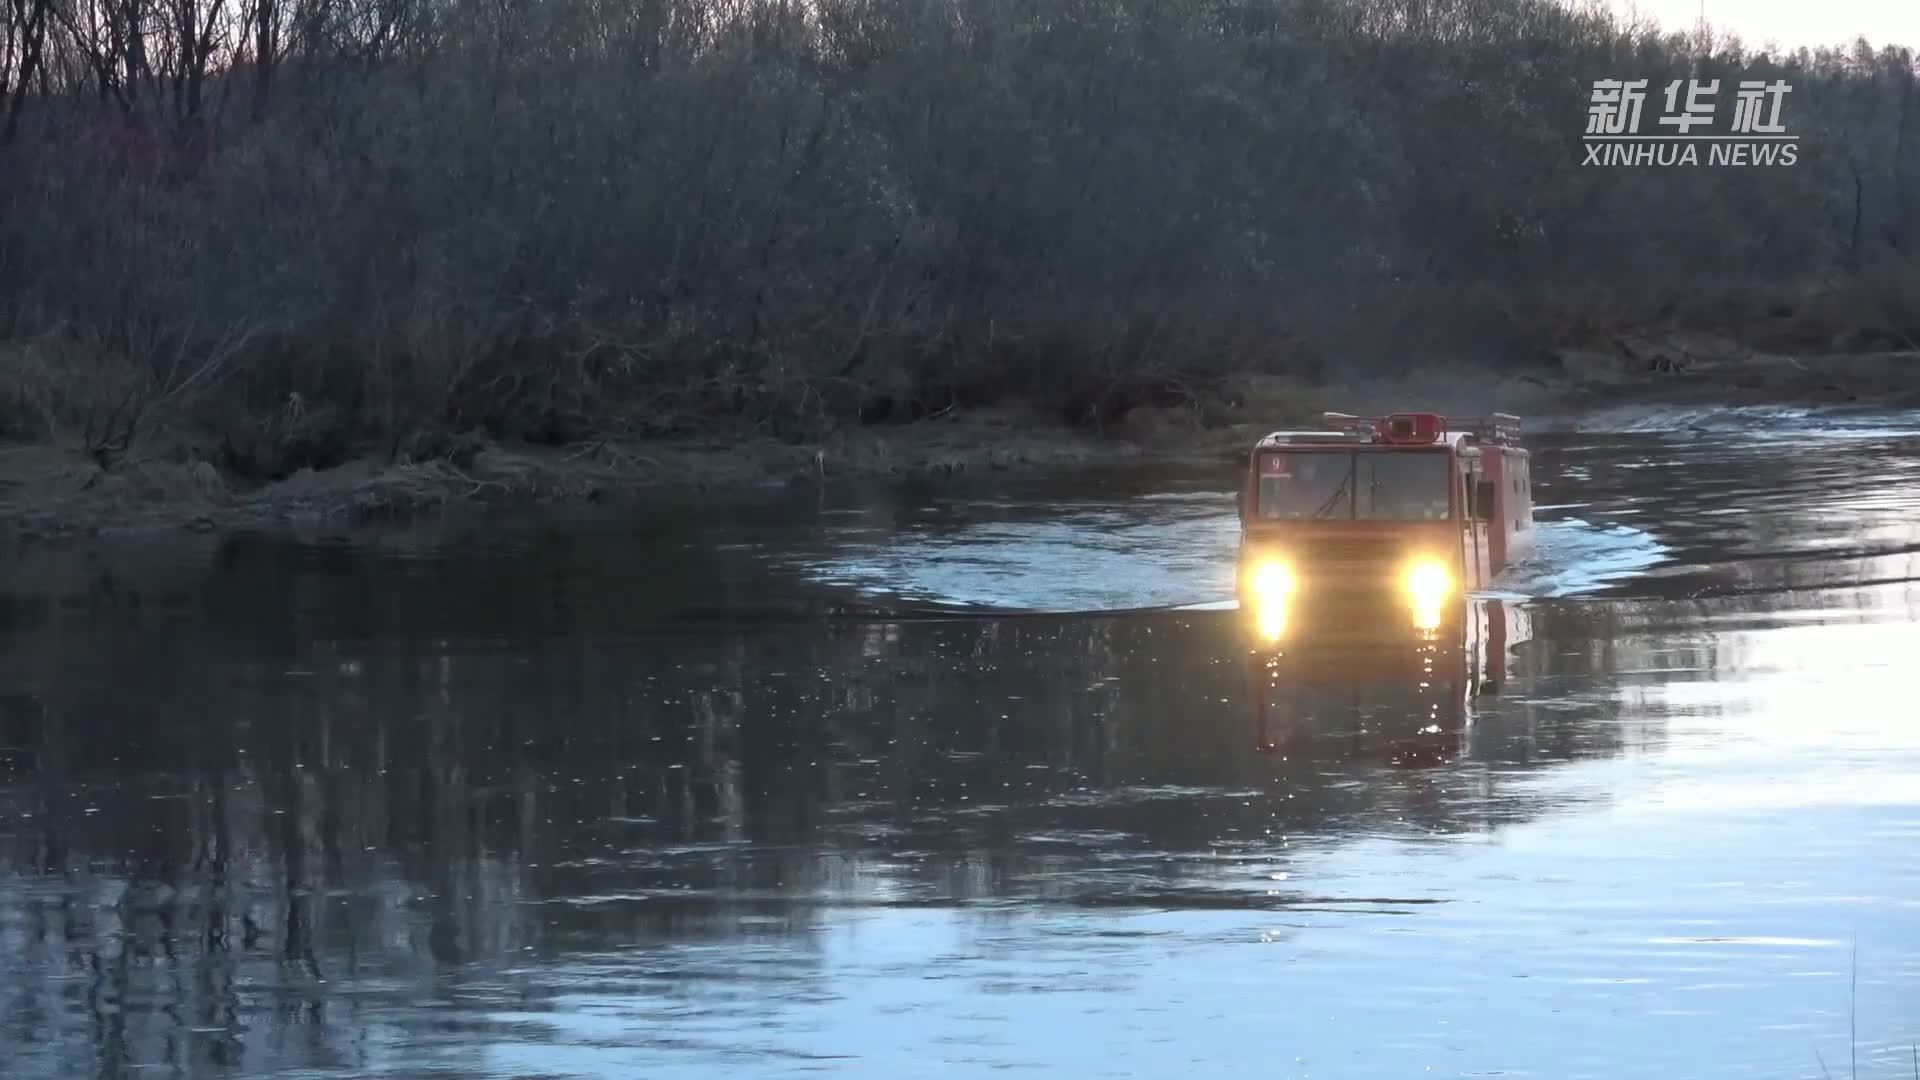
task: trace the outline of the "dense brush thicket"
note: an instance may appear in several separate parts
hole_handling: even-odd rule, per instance
[[[376,444],[408,449],[462,431],[552,441],[741,421],[790,435],[1017,395],[1084,419],[1201,390],[1222,371],[1366,372],[1472,355],[1508,365],[1620,321],[1717,311],[1726,319],[1826,304],[1820,347],[1843,325],[1920,337],[1920,130],[1912,53],[1889,49],[1759,54],[1703,34],[1664,37],[1542,0],[3,0],[0,89],[0,435],[80,439],[105,461],[161,426],[212,433],[235,470],[270,475]],[[1658,89],[1674,77],[1787,79],[1786,124],[1804,140],[1792,168],[1583,168],[1581,139],[1593,79],[1648,77]]]

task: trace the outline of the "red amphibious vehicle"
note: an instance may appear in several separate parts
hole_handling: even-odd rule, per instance
[[[1486,588],[1503,569],[1528,555],[1535,541],[1528,451],[1519,444],[1520,419],[1506,414],[1459,420],[1432,413],[1399,413],[1372,419],[1327,412],[1321,430],[1272,432],[1253,446],[1240,498],[1239,599],[1261,641],[1275,645],[1301,617],[1313,613],[1316,635],[1331,629],[1319,620],[1354,623],[1363,613],[1369,623],[1392,611],[1416,629],[1438,632],[1470,591]]]

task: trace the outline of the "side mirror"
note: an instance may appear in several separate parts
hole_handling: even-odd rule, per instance
[[[1474,520],[1483,521],[1490,521],[1494,518],[1495,502],[1495,486],[1491,480],[1480,480],[1475,485],[1473,495],[1472,515]]]

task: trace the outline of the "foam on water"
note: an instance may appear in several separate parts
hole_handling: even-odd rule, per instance
[[[1583,595],[1601,591],[1670,560],[1670,550],[1647,531],[1624,525],[1596,525],[1578,518],[1568,518],[1537,525],[1535,550],[1528,559],[1509,568],[1486,596],[1508,599],[1530,599]]]
[[[945,526],[899,530],[829,526],[812,552],[784,552],[779,558],[792,570],[813,581],[895,601],[953,604],[1045,612],[1092,612],[1153,607],[1228,611],[1238,606],[1233,598],[1238,525],[1230,494],[1182,495],[1069,507],[1041,507],[1005,502],[963,504],[962,512],[999,518]],[[1517,600],[1581,595],[1601,591],[1669,559],[1669,551],[1644,529],[1568,518],[1539,523],[1535,554],[1514,567],[1485,596]],[[1044,509],[1043,519],[1006,520],[1007,513],[1033,514]]]
[[[1920,412],[1907,410],[1814,408],[1798,406],[1745,406],[1735,407],[1635,406],[1597,412],[1572,421],[1559,430],[1582,433],[1677,434],[1739,435],[1756,441],[1824,439],[1887,438],[1920,434]]]
[[[984,521],[936,530],[829,532],[825,552],[790,559],[791,567],[816,581],[897,599],[1039,611],[1092,611],[1185,604],[1231,596],[1239,526],[1228,494],[1224,513],[1218,497],[1157,499],[1143,505],[1056,508],[1048,519],[1033,521]],[[972,505],[973,510],[1009,509]]]

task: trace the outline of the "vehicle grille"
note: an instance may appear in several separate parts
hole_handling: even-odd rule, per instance
[[[1353,537],[1304,538],[1285,544],[1284,548],[1303,569],[1329,564],[1397,567],[1411,552],[1406,540],[1397,538]]]
[[[1383,578],[1379,580],[1326,582],[1312,583],[1294,598],[1290,607],[1290,622],[1296,627],[1295,640],[1319,640],[1335,643],[1353,635],[1369,640],[1380,638],[1382,643],[1402,644],[1409,636],[1407,602],[1402,591]]]

